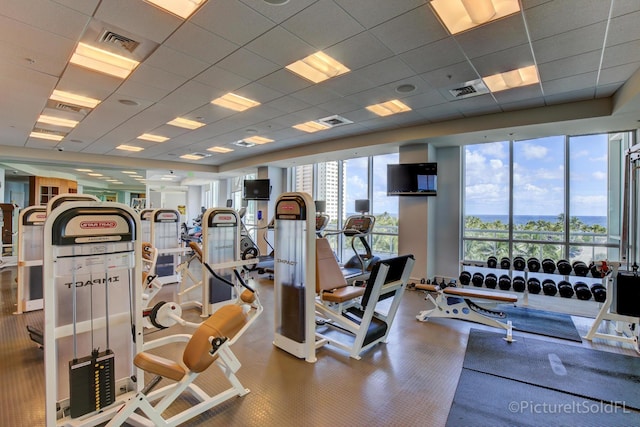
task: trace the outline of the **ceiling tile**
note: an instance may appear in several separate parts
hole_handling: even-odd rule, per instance
[[[13,1],[3,1],[1,14],[17,21],[39,29],[71,40],[76,41],[82,33],[89,19],[86,15],[74,10],[53,2],[45,0],[39,0],[23,1],[15,0]]]
[[[399,16],[371,29],[372,34],[380,40],[395,53],[399,54],[447,37],[447,33],[444,28],[437,19],[429,6],[425,5]]]
[[[465,61],[466,58],[459,46],[453,38],[448,37],[403,53],[399,57],[413,69],[416,73],[422,73],[438,69]]]
[[[390,58],[368,66],[358,71],[358,74],[372,83],[377,86],[384,85],[388,83],[409,77],[415,75],[414,71],[398,58]]]
[[[431,106],[440,105],[445,103],[448,101],[436,90],[432,90],[424,93],[406,97],[401,99],[414,110],[420,110]]]
[[[606,48],[604,53],[602,66],[605,68],[634,62],[640,58],[640,40],[639,40],[608,47]]]
[[[597,72],[588,72],[590,73],[581,74],[544,82],[542,84],[544,92],[545,100],[552,95],[556,95],[567,92],[573,92],[580,90],[591,88],[593,96],[593,89],[595,86],[597,76]],[[558,100],[558,97],[554,98]]]
[[[290,96],[284,96],[269,102],[266,104],[281,111],[284,113],[290,113],[304,109],[310,107],[310,104],[298,98]]]
[[[253,53],[246,49],[242,48],[232,53],[217,64],[217,66],[230,72],[250,80],[256,80],[269,74],[281,68],[280,66],[264,58]]]
[[[580,70],[582,72],[597,71],[599,67],[601,58],[600,51],[594,51],[583,54],[573,56],[554,61],[549,62],[539,65],[538,69],[540,78],[543,82],[571,76],[575,74],[576,70]]]
[[[635,62],[611,67],[603,68],[600,73],[598,84],[600,86],[604,85],[617,84],[627,81],[633,74],[637,72],[640,66],[640,62]]]
[[[521,14],[515,14],[510,16],[470,30],[454,36],[467,57],[471,59],[500,51],[527,43],[528,43],[528,37]]]
[[[187,112],[200,107],[209,103],[214,99],[224,94],[224,91],[192,80],[183,85],[178,89],[174,91],[161,101],[163,104],[174,105],[181,110]]]
[[[421,77],[435,88],[452,88],[457,87],[462,83],[480,78],[478,74],[468,62],[463,62],[421,74]]]
[[[545,94],[545,104],[548,105],[563,104],[561,103],[574,102],[584,100],[589,100],[594,98],[595,90],[596,89],[589,87],[581,89],[549,95]]]
[[[144,64],[154,67],[188,78],[194,77],[210,66],[210,64],[202,61],[192,56],[183,53],[171,48],[161,45],[145,60]]]
[[[340,98],[340,95],[332,90],[321,85],[315,85],[298,91],[291,94],[292,97],[297,98],[303,101],[312,105],[316,105],[324,103],[334,99]]]
[[[471,62],[481,76],[487,76],[536,64],[529,44],[521,45],[473,59]]]
[[[279,5],[270,4],[266,2],[257,0],[241,0],[243,3],[257,11],[266,17],[277,23],[280,23],[285,20],[303,10],[313,3],[318,0],[303,0],[289,1],[283,4]]]
[[[214,64],[237,49],[237,45],[201,28],[189,22],[186,22],[168,38],[165,45],[176,50],[210,64]]]
[[[537,98],[524,99],[512,102],[506,103],[500,103],[500,107],[501,107],[503,111],[507,112],[508,111],[513,111],[526,109],[533,108],[544,107],[545,105],[544,98],[541,96]]]
[[[284,94],[297,91],[312,85],[310,81],[303,79],[289,71],[285,69],[280,69],[258,80],[257,83]]]
[[[606,28],[606,22],[600,23],[574,30],[565,32],[559,35],[532,42],[535,57],[538,64],[548,62],[566,57],[575,55],[600,49],[603,47],[603,40]]]
[[[192,17],[190,21],[238,45],[244,45],[258,36],[264,33],[274,26],[274,22],[237,0],[226,0],[224,1],[209,1]]]
[[[371,28],[375,26],[398,16],[402,14],[425,4],[427,0],[396,0],[392,1],[384,0],[335,0],[337,3],[362,25],[367,28]]]
[[[223,91],[232,91],[249,83],[252,81],[248,79],[214,65],[194,78],[194,80],[212,87],[214,87]]]
[[[323,86],[328,88],[343,96],[349,95],[373,88],[375,84],[367,79],[367,76],[357,71],[342,75],[324,82]]]
[[[518,101],[523,101],[527,99],[531,99],[542,98],[542,90],[540,84],[533,84],[522,87],[514,88],[494,93],[493,95],[501,106],[505,104],[511,104]]]
[[[262,56],[283,67],[314,53],[318,50],[282,27],[276,27],[250,42],[245,47],[252,52]]]
[[[606,23],[609,12],[610,2],[599,0],[581,0],[579,5],[569,1],[556,1],[544,3],[539,6],[525,10],[525,18],[527,22],[531,39],[536,41],[570,31],[589,26],[595,23],[602,22]]]
[[[363,32],[328,48],[323,51],[342,63],[353,71],[388,58],[393,57],[393,52],[385,46],[377,39],[367,32]]]

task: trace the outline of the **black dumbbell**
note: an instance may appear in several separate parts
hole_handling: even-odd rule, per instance
[[[590,290],[588,285],[584,282],[578,281],[574,284],[574,289],[576,296],[579,300],[590,300],[592,296],[592,294]],[[586,268],[586,263],[585,266]]]
[[[499,277],[498,283],[498,287],[502,290],[509,290],[511,287],[511,280],[509,276],[505,274],[504,274]]]
[[[487,288],[494,289],[496,288],[498,281],[497,277],[494,273],[491,273],[487,274],[484,280],[484,283]]]
[[[549,279],[544,279],[542,283],[542,287],[543,291],[544,294],[550,296],[555,296],[556,295],[558,290],[554,281],[555,280]]]
[[[484,280],[484,276],[483,274],[479,272],[475,272],[472,277],[471,281],[474,287],[482,287]]]
[[[524,271],[525,267],[526,267],[526,263],[525,259],[521,256],[515,256],[513,260],[513,266],[515,270],[520,271]]]
[[[565,298],[569,298],[573,297],[574,293],[573,287],[572,286],[570,282],[563,280],[562,280],[557,285],[560,296]]]
[[[542,268],[544,272],[545,273],[549,274],[553,274],[556,270],[556,266],[555,262],[551,259],[547,258],[542,261]]]
[[[599,303],[605,302],[606,298],[606,288],[601,284],[595,283],[597,284],[592,285],[591,290],[593,297],[596,302],[601,302]]]
[[[460,273],[459,280],[462,285],[468,286],[471,281],[471,273],[467,271],[463,271]]]
[[[556,265],[557,265],[558,272],[563,275],[567,275],[571,274],[572,269],[571,265],[568,261],[563,259],[564,260],[559,260]]]
[[[532,257],[527,260],[527,267],[530,272],[537,272],[539,271],[541,266],[540,262],[537,258],[533,257]]]
[[[534,277],[532,277],[528,279],[527,284],[527,288],[529,293],[534,294],[539,294],[541,291],[541,284],[539,279]]]
[[[588,266],[582,261],[575,261],[573,264],[573,270],[576,275],[582,277],[586,277],[589,272],[590,271]]]
[[[526,282],[523,276],[517,276],[512,279],[512,286],[515,292],[524,292],[526,287]]]
[[[589,269],[592,276],[592,277],[596,278],[600,278],[604,277],[604,275],[602,271],[595,262],[592,261],[589,265]]]
[[[497,257],[493,256],[489,256],[487,260],[487,267],[490,268],[497,268]]]
[[[511,263],[509,258],[507,257],[502,257],[500,261],[500,268],[502,269],[506,269],[506,270],[510,269]]]

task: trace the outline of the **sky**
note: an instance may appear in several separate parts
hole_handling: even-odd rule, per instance
[[[377,215],[386,212],[396,216],[398,212],[398,196],[387,196],[387,163],[397,164],[399,155],[396,153],[374,157],[373,174],[373,186],[372,213]],[[346,193],[346,212],[353,213],[356,199],[367,199],[367,158],[357,158],[345,161],[346,175],[345,173]]]
[[[565,169],[564,136],[544,138],[513,142],[514,215],[549,215],[556,216],[564,212],[564,181]],[[509,173],[509,142],[497,142],[483,144],[469,145],[465,147],[465,215],[508,215]],[[608,136],[605,134],[571,137],[569,145],[570,175],[570,216],[607,216],[607,142]]]

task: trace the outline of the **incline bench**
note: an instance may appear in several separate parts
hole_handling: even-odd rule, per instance
[[[505,340],[513,342],[511,321],[501,322],[495,318],[506,318],[503,313],[482,307],[470,300],[483,300],[489,303],[517,303],[517,296],[507,293],[467,288],[449,287],[441,288],[432,284],[416,284],[415,289],[427,291],[427,298],[435,307],[431,309],[422,311],[415,317],[420,321],[427,321],[429,317],[455,318],[483,324],[494,327],[505,329],[507,333]],[[490,317],[482,313],[487,313],[495,317]]]

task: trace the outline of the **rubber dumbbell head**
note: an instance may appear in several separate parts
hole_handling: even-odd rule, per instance
[[[575,261],[573,264],[573,270],[576,275],[582,277],[586,277],[589,272],[589,267],[582,261]]]
[[[555,262],[551,259],[547,258],[542,261],[542,268],[545,273],[549,274],[553,274],[556,270],[556,266]]]
[[[507,257],[503,257],[500,261],[500,268],[503,269],[507,270],[510,269],[511,265],[510,259]]]
[[[520,271],[524,271],[525,267],[526,267],[526,263],[525,259],[521,256],[515,256],[513,260],[513,266],[515,270]]]
[[[505,274],[504,274],[499,277],[498,283],[498,287],[502,290],[510,290],[511,288],[511,280],[509,276]]]
[[[487,267],[490,268],[497,268],[497,258],[494,256],[490,256],[487,260]]]
[[[595,284],[591,286],[591,291],[593,295],[593,297],[596,302],[601,302],[599,303],[605,302],[606,298],[606,289],[603,285],[599,284]]]
[[[589,269],[592,277],[597,278],[603,278],[602,273],[599,269],[595,262],[592,261],[589,265]]]
[[[471,281],[473,285],[473,286],[478,287],[482,287],[482,286],[484,282],[484,276],[483,274],[479,272],[475,272],[472,277]]]
[[[538,278],[532,277],[527,280],[527,289],[529,293],[534,294],[538,294],[540,293],[542,288],[541,285],[540,281]]]
[[[572,268],[570,263],[566,260],[559,260],[557,263],[557,268],[559,273],[563,275],[567,275],[571,274]]]
[[[544,294],[550,296],[555,296],[556,295],[558,290],[554,281],[554,280],[550,279],[546,279],[542,281],[542,286],[543,292]]]
[[[540,270],[541,266],[540,262],[537,258],[533,257],[532,257],[527,260],[527,267],[530,272],[537,272]]]
[[[471,281],[471,277],[472,279],[471,273],[467,271],[463,271],[460,273],[459,280],[462,285],[468,286]]]
[[[490,274],[487,274],[484,280],[484,283],[487,288],[494,289],[496,288],[498,281],[498,280],[497,276],[493,273],[488,273]]]
[[[592,296],[592,294],[590,290],[588,285],[584,282],[579,281],[574,284],[574,289],[576,296],[579,300],[590,300]]]
[[[526,282],[523,276],[517,276],[512,279],[512,286],[515,292],[524,292],[526,287]]]
[[[569,298],[573,297],[574,293],[573,287],[572,286],[570,282],[563,280],[558,283],[557,288],[558,286],[558,291],[561,297],[568,298]]]

